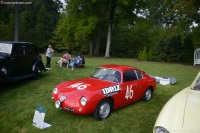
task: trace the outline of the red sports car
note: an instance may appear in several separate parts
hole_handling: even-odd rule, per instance
[[[56,108],[64,110],[71,113],[80,114],[93,114],[96,120],[101,120],[106,118],[110,115],[111,111],[122,107],[128,105],[141,99],[144,101],[148,101],[151,99],[152,95],[156,88],[156,80],[137,68],[129,66],[122,65],[108,64],[109,65],[104,65],[97,68],[95,70],[89,77],[85,78],[67,81],[57,85],[53,90],[52,94],[52,98],[55,103]]]

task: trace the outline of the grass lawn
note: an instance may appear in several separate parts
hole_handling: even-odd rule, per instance
[[[14,83],[10,83],[0,88],[0,133],[39,133],[37,132],[50,133],[103,133],[152,133],[152,129],[159,113],[163,106],[174,94],[188,86],[189,86],[196,76],[200,69],[194,66],[171,63],[150,62],[142,61],[138,61],[133,59],[111,58],[103,58],[85,57],[86,63],[85,68],[80,68],[73,71],[64,67],[60,69],[58,64],[54,64],[59,58],[58,54],[53,56],[51,66],[54,69],[43,73],[43,77],[39,80],[35,80],[29,79]],[[112,64],[110,63],[128,65],[137,67],[151,75],[162,76],[172,76],[177,79],[177,83],[174,85],[164,86],[157,84],[157,89],[153,95],[153,98],[148,102],[139,101],[123,108],[113,111],[109,118],[101,121],[96,121],[92,115],[76,115],[56,109],[54,103],[51,99],[51,94],[55,85],[67,80],[86,77],[97,67],[104,64]],[[46,107],[47,110],[44,122],[51,124],[51,127],[42,130],[33,126],[32,123],[36,105],[40,105]],[[46,63],[44,56],[43,57],[43,62]]]

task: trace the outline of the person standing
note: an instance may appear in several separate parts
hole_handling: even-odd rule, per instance
[[[46,65],[46,70],[49,70],[53,68],[50,68],[51,60],[52,55],[54,51],[52,47],[52,45],[48,45],[48,47],[46,51],[46,62],[47,60]]]

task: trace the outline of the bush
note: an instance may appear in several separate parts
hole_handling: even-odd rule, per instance
[[[153,55],[154,60],[159,61],[165,61],[170,62],[181,61],[181,58],[183,55],[184,50],[183,47],[181,40],[181,37],[179,36],[173,36],[172,38],[166,39],[161,40],[154,48]]]
[[[142,50],[141,50],[138,55],[137,59],[140,60],[141,60]]]
[[[140,58],[141,60],[146,61],[147,61],[147,50],[146,46],[145,46],[142,52],[142,54]]]
[[[192,41],[188,35],[184,40],[183,45],[184,49],[184,53],[182,57],[182,60],[183,62],[192,63],[194,58],[194,44],[193,46]]]
[[[152,54],[153,52],[152,47],[150,47],[147,55],[147,59],[148,61],[152,61],[153,59],[152,58]]]

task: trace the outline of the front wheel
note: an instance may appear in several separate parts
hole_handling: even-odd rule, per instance
[[[150,101],[150,100],[152,96],[152,89],[149,87],[148,87],[143,96],[142,100],[146,102],[149,101]]]
[[[107,118],[110,114],[112,109],[112,105],[110,100],[108,99],[104,99],[100,101],[95,110],[94,114],[94,118],[99,121],[100,120]]]
[[[34,79],[38,79],[42,77],[42,68],[40,64],[37,64],[34,71]]]

